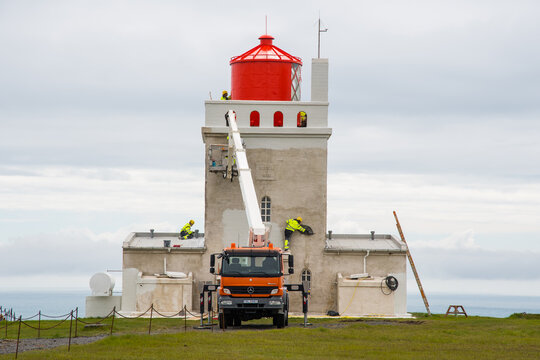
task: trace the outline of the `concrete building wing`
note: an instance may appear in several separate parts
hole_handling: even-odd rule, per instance
[[[332,234],[330,239],[327,236],[325,251],[332,252],[364,252],[368,250],[372,252],[405,253],[406,251],[406,244],[396,239],[391,235],[375,235],[375,239],[372,239],[369,234]]]
[[[169,248],[175,251],[183,251],[189,249],[204,250],[205,248],[204,234],[198,234],[198,238],[186,239],[179,239],[179,233],[160,233],[140,232],[134,232],[129,234],[125,241],[123,243],[123,249],[159,249],[161,250]]]

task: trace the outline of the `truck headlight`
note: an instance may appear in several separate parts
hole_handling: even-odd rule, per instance
[[[280,288],[276,288],[270,291],[272,292],[269,294],[273,295],[278,293],[279,289]]]
[[[269,303],[269,305],[280,305],[282,304],[281,300],[270,300]]]
[[[228,294],[230,295],[231,293],[230,289],[226,288],[223,288],[223,293]]]
[[[232,301],[230,300],[222,300],[221,303],[221,305],[232,305]]]

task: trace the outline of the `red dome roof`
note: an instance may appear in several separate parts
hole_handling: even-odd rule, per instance
[[[273,37],[269,35],[263,35],[259,37],[260,41],[260,44],[241,55],[231,58],[230,65],[241,62],[264,61],[274,61],[292,63],[302,65],[302,62],[300,58],[291,55],[276,46],[272,45]]]

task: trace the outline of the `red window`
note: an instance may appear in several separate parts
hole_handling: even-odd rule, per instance
[[[283,113],[279,111],[278,111],[274,113],[274,127],[283,127]]]
[[[250,126],[253,127],[259,127],[260,125],[260,115],[258,111],[252,111],[250,115]]]

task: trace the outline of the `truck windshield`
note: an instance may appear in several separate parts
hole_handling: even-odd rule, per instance
[[[244,256],[230,255],[229,257],[224,259],[222,263],[222,275],[227,276],[251,276],[255,277],[276,276],[281,276],[280,268],[277,256]]]

